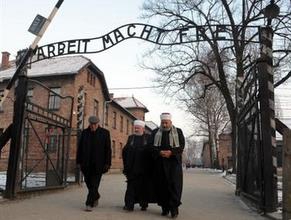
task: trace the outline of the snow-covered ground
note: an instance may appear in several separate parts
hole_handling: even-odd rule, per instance
[[[25,188],[43,187],[46,186],[46,178],[45,173],[31,173],[30,175],[26,177],[24,181],[22,183],[22,187]],[[5,189],[6,183],[6,172],[0,172],[0,187],[1,189]],[[75,181],[75,177],[73,176],[69,176],[67,179],[68,182],[73,182]]]

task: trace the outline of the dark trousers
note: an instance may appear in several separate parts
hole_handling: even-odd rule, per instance
[[[86,202],[86,206],[90,206],[92,207],[94,206],[94,202],[100,198],[100,195],[98,191],[102,175],[103,174],[96,173],[96,171],[92,169],[87,169],[82,171],[84,176],[84,178],[88,191]]]
[[[140,206],[145,208],[149,206],[148,205],[147,201],[145,201],[145,188],[144,190],[142,186],[143,182],[143,178],[139,177],[134,177],[128,178],[127,183],[127,187],[124,200],[125,202],[125,206],[129,208],[129,209],[133,209],[134,207],[135,202],[139,202]]]

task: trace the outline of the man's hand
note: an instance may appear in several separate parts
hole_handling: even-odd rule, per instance
[[[105,164],[103,168],[103,173],[107,173],[110,167],[110,165],[106,164]]]
[[[80,164],[76,164],[76,170],[80,170],[81,169],[81,165]]]
[[[169,150],[162,150],[161,152],[160,150],[160,155],[165,158],[170,158],[170,157],[172,154],[173,153]]]

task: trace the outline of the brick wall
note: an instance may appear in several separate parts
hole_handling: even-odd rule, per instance
[[[130,113],[134,115],[137,119],[145,121],[145,113],[144,109],[138,108],[129,108],[126,110],[130,111]]]
[[[232,145],[231,134],[221,134],[219,135],[218,144],[218,148],[219,150],[218,155],[219,163],[221,168],[228,169],[232,168],[232,148],[231,150]]]

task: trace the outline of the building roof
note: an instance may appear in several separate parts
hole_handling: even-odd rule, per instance
[[[156,124],[152,121],[145,121],[147,128],[148,126],[151,130],[155,130],[154,129],[158,128],[158,125]]]
[[[116,103],[115,99],[112,99],[110,103],[110,104],[115,106],[117,108],[122,111],[129,116],[134,120],[137,120],[137,118],[123,106],[117,102]],[[148,128],[148,129],[152,131],[153,130],[157,127],[153,127],[152,128],[153,124],[155,124],[153,121],[150,127],[147,121],[145,126]]]
[[[122,97],[114,98],[114,102],[115,101],[121,105],[123,107],[129,109],[135,108],[139,109],[143,109],[145,113],[146,112],[150,112],[149,111],[146,106],[139,101],[134,97],[133,96],[131,97]]]
[[[56,57],[39,61],[31,64],[31,65],[27,72],[28,77],[32,78],[37,77],[49,77],[54,76],[73,75],[78,73],[82,68],[87,67],[93,71],[97,76],[101,82],[104,95],[106,100],[110,100],[109,92],[103,72],[89,59],[80,55],[72,56]],[[0,82],[5,80],[9,80],[14,75],[16,68],[15,64],[13,66],[0,72]]]
[[[62,57],[57,57],[43,60],[31,64],[31,68],[28,69],[28,77],[36,77],[49,76],[62,75],[75,74],[79,71],[91,61],[83,56],[66,56]],[[16,68],[14,64],[12,67],[2,71],[0,71],[0,81],[3,80],[9,79],[14,75]]]

